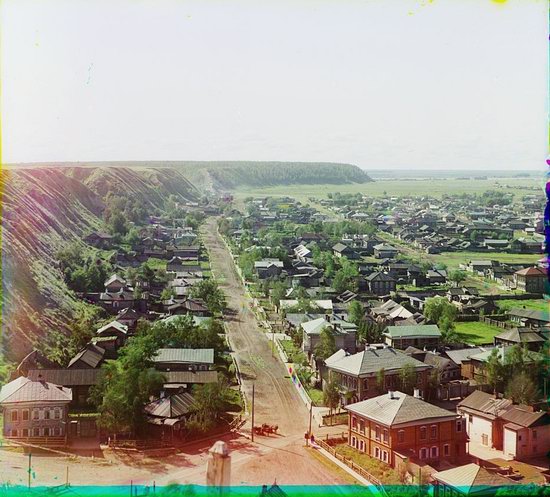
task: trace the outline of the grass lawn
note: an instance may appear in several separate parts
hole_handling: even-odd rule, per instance
[[[461,252],[442,252],[444,253],[430,256],[435,263],[441,263],[446,265],[450,268],[456,268],[462,263],[466,263],[471,260],[494,260],[505,263],[533,263],[539,260],[543,256],[540,254],[513,254],[501,252],[486,252],[482,253],[478,252],[463,251]]]
[[[306,390],[309,396],[313,402],[316,406],[324,406],[323,393],[324,392],[320,389],[316,388],[306,388]]]
[[[302,351],[296,347],[293,341],[291,340],[280,340],[279,342],[287,356],[289,361],[293,363],[293,358],[297,355],[302,353]]]
[[[493,337],[505,330],[501,328],[484,323],[478,322],[456,322],[455,324],[457,333],[462,341],[476,345],[487,344],[493,344]]]
[[[509,310],[513,308],[521,308],[525,307],[527,309],[542,311],[548,311],[549,309],[550,302],[543,299],[516,300],[510,299],[501,300],[495,301],[496,305],[501,309],[505,310]]]
[[[389,466],[389,465],[353,448],[345,443],[334,446],[336,452],[351,460],[362,467],[376,478],[380,480],[385,484],[401,484],[398,473]]]
[[[147,260],[147,264],[151,269],[155,270],[162,269],[166,269],[167,263],[167,261],[163,259],[155,258],[150,258]]]

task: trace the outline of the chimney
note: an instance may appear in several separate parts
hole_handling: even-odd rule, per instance
[[[414,398],[421,399],[420,392],[420,391],[418,388],[414,388],[414,395],[413,393]]]
[[[395,391],[390,390],[389,389],[388,394],[389,399],[393,399],[391,400],[395,399],[394,392]]]

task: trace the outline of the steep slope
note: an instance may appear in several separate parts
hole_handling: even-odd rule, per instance
[[[4,170],[2,253],[3,285],[3,331],[9,356],[14,359],[18,359],[29,351],[35,342],[52,330],[67,330],[67,324],[77,305],[76,297],[66,286],[54,256],[58,249],[75,240],[79,240],[92,230],[101,228],[101,217],[104,207],[103,198],[110,191],[131,196],[152,207],[162,207],[165,198],[173,193],[183,199],[195,200],[199,193],[180,172],[167,169],[144,170],[93,168],[40,168]]]

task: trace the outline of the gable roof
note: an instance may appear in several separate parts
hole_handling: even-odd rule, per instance
[[[547,275],[547,271],[545,268],[533,267],[529,267],[515,272],[516,275],[534,277],[546,277]]]
[[[452,350],[448,350],[444,353],[454,362],[459,365],[461,365],[463,361],[469,360],[471,356],[495,348],[493,345],[488,347],[474,347],[462,349]]]
[[[392,338],[403,338],[426,337],[440,337],[441,333],[437,325],[411,325],[409,326],[388,326],[386,331],[383,335],[388,335]]]
[[[550,323],[550,312],[546,310],[547,311],[540,311],[531,309],[519,308],[512,308],[508,313],[509,315],[527,319],[531,319],[545,322]]]
[[[195,349],[173,348],[161,348],[153,358],[153,362],[158,363],[166,362],[169,363],[192,363],[213,364],[214,360],[214,349]]]
[[[144,409],[147,414],[151,416],[167,418],[176,418],[185,415],[193,410],[194,401],[194,397],[190,394],[186,392],[176,394],[150,402],[149,404],[145,405]]]
[[[397,350],[390,347],[386,347],[381,349],[369,349],[341,358],[337,360],[325,361],[325,364],[331,369],[357,376],[376,373],[383,368],[387,372],[401,369],[406,364],[410,364],[417,369],[429,369],[429,366]]]
[[[388,426],[393,426],[416,421],[424,421],[429,419],[446,418],[457,418],[456,413],[446,410],[414,397],[398,391],[385,394],[343,407],[349,411],[367,417]]]
[[[467,495],[484,492],[489,487],[515,485],[517,483],[502,476],[487,470],[474,463],[465,465],[442,471],[433,473],[432,477],[442,483],[456,488],[462,493]]]
[[[105,281],[104,285],[107,286],[115,282],[117,282],[123,285],[126,285],[126,280],[116,274],[114,274]]]
[[[101,368],[73,369],[60,369],[37,369],[29,370],[27,375],[29,379],[36,381],[40,376],[46,381],[52,382],[57,385],[68,386],[87,386],[97,384],[101,373]]]
[[[125,335],[128,333],[128,326],[123,324],[116,320],[114,320],[100,328],[96,332],[98,335],[103,333],[104,332],[113,328],[119,332]]]
[[[535,332],[535,330],[531,328],[513,328],[504,331],[493,338],[498,339],[519,343],[545,342],[544,338]]]
[[[492,418],[498,417],[502,413],[508,409],[512,405],[512,401],[507,399],[499,399],[490,394],[477,389],[467,397],[458,403],[457,407],[462,407],[473,410],[478,411],[479,413],[487,415]]]
[[[514,405],[499,416],[506,421],[513,423],[522,427],[526,427],[550,424],[550,417],[547,412],[542,411],[538,412],[532,412],[523,407]]]
[[[71,389],[62,387],[45,381],[33,381],[30,379],[22,376],[4,385],[0,391],[0,404],[6,403],[27,402],[70,402],[72,399],[72,393]]]
[[[79,360],[87,365],[92,368],[96,368],[100,363],[103,359],[105,354],[105,349],[94,344],[90,343],[84,347],[81,351],[70,360],[68,367],[69,368]]]

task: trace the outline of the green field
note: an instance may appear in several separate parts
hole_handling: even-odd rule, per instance
[[[511,188],[505,188],[504,191],[513,193],[521,198],[523,195],[538,193],[533,190],[520,189],[523,187],[540,187],[538,191],[542,198],[544,193],[543,186],[543,178],[539,181],[532,179],[519,179],[515,178],[479,180],[439,179],[435,180],[429,179],[402,179],[382,180],[361,184],[354,184],[284,185],[264,188],[250,187],[238,188],[234,193],[236,199],[241,200],[248,196],[290,196],[304,203],[309,203],[308,198],[326,199],[328,193],[338,192],[343,193],[361,193],[375,197],[384,196],[419,196],[430,195],[438,198],[445,194],[482,193],[491,189],[496,189],[508,184]]]
[[[434,262],[444,264],[449,268],[456,268],[462,263],[466,263],[471,260],[495,260],[504,263],[534,263],[542,257],[542,254],[515,254],[503,252],[479,252],[462,251],[458,252],[445,252],[436,255],[432,255],[431,258]]]
[[[465,342],[477,345],[486,344],[493,344],[493,337],[504,331],[501,328],[484,323],[478,322],[455,322],[456,330],[460,339]]]
[[[533,310],[544,311],[548,311],[549,309],[550,302],[543,299],[516,300],[511,299],[502,300],[496,301],[496,305],[501,309],[506,310],[513,308],[524,308]]]

